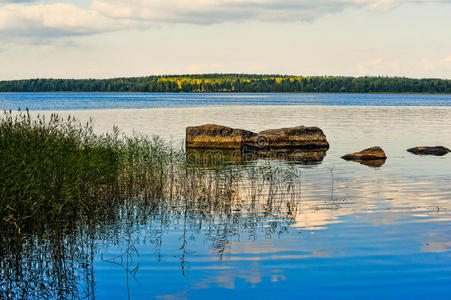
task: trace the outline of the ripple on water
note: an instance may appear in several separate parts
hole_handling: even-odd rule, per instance
[[[325,297],[330,298],[397,297],[448,298],[451,292],[451,155],[440,157],[416,156],[406,152],[408,148],[420,145],[438,145],[451,146],[451,109],[449,96],[387,95],[301,95],[155,95],[114,95],[97,95],[95,101],[88,95],[77,95],[75,104],[61,103],[57,95],[41,107],[47,108],[55,99],[62,115],[72,114],[84,121],[93,116],[97,132],[106,132],[116,125],[129,134],[135,130],[148,135],[156,134],[173,140],[175,144],[182,143],[186,126],[207,123],[215,123],[257,131],[265,129],[302,125],[317,126],[323,129],[331,145],[323,162],[313,166],[299,166],[302,176],[294,192],[279,188],[273,196],[268,196],[269,186],[263,186],[257,191],[244,181],[238,183],[233,200],[211,203],[186,199],[159,199],[145,219],[125,218],[117,224],[109,224],[93,236],[95,291],[98,298],[144,298],[150,296],[169,299],[250,297],[273,298]],[[342,160],[341,155],[380,145],[389,157],[383,166],[374,168]],[[336,106],[346,100],[350,105],[401,103],[402,107]],[[208,101],[221,106],[195,107],[180,107],[187,97],[199,105]],[[227,106],[235,101],[257,102],[259,106]],[[26,95],[14,95],[7,99],[9,105],[18,99],[28,99]],[[413,107],[408,105],[426,105],[426,101],[444,107]],[[147,97],[152,97],[153,109],[135,109],[149,105]],[[334,106],[309,106],[304,104],[323,104],[332,101]],[[84,104],[92,110],[79,110]],[[279,106],[286,103],[303,105]],[[106,109],[119,108],[130,107],[134,109]],[[137,198],[136,207],[141,205]]]

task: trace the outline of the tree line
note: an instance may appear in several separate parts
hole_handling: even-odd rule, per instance
[[[312,76],[308,77],[300,76],[265,75],[229,74],[206,74],[204,75],[172,75],[103,79],[36,79],[0,81],[0,92],[211,92],[292,92],[323,93],[451,93],[451,80],[445,79],[417,79],[401,77],[352,77],[330,76]]]

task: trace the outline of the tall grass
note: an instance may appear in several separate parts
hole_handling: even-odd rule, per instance
[[[18,234],[28,226],[34,230],[38,227],[51,222],[70,222],[82,214],[90,213],[100,207],[110,206],[124,199],[138,197],[146,200],[155,199],[187,199],[212,202],[233,198],[238,183],[243,180],[253,178],[256,174],[268,183],[282,179],[286,181],[293,179],[293,168],[277,168],[268,164],[244,169],[227,165],[223,160],[218,160],[217,164],[208,168],[200,167],[188,159],[183,147],[177,148],[158,137],[152,137],[136,134],[129,136],[120,136],[116,127],[111,134],[98,135],[94,133],[92,121],[83,124],[72,117],[64,119],[53,113],[47,120],[44,116],[31,117],[29,112],[10,112],[5,112],[0,120],[0,213],[3,223],[14,227]]]
[[[296,199],[300,199],[300,169],[293,165],[285,165],[270,161],[263,161],[243,167],[230,164],[227,159],[217,159],[214,164],[206,166],[203,160],[197,162],[190,159],[183,147],[177,147],[159,138],[142,135],[122,136],[116,128],[112,134],[100,135],[93,133],[93,122],[82,123],[71,117],[63,119],[57,115],[31,117],[29,111],[21,112],[4,112],[0,120],[0,298],[77,298],[81,290],[94,294],[93,260],[95,249],[94,241],[99,238],[111,241],[126,238],[140,224],[152,224],[151,237],[157,248],[161,249],[163,235],[171,220],[184,226],[180,257],[182,271],[185,265],[185,254],[189,251],[188,234],[197,231],[203,226],[208,226],[208,241],[220,257],[229,246],[230,240],[243,229],[256,228],[266,219],[285,220],[267,227],[267,235],[279,234],[296,215]],[[86,282],[86,286],[79,286],[80,281]],[[81,270],[82,277],[74,270]],[[142,233],[136,229],[138,238]]]
[[[81,124],[73,118],[63,119],[53,113],[47,121],[43,115],[32,120],[28,111],[16,113],[5,112],[0,122],[0,214],[6,222],[12,224],[20,231],[26,219],[39,219],[43,216],[51,216],[57,219],[63,217],[66,210],[82,206],[88,208],[90,199],[99,198],[100,194],[107,198],[116,192],[120,158],[119,145],[115,136],[108,135],[100,136],[95,135],[92,130],[92,123]]]

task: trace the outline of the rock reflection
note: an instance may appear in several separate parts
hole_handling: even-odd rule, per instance
[[[301,165],[316,165],[321,164],[327,153],[327,149],[285,149],[263,150],[248,149],[238,150],[222,150],[200,149],[187,149],[187,157],[189,162],[196,165],[206,166],[223,165],[233,164],[242,165],[259,160],[272,160],[285,161]]]
[[[384,159],[380,159],[376,160],[354,160],[354,161],[366,166],[374,168],[378,168],[383,166],[385,164],[386,160]]]

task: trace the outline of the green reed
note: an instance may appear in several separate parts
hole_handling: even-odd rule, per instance
[[[117,188],[117,181],[120,161],[119,148],[116,137],[111,135],[97,136],[92,132],[92,122],[82,124],[73,118],[63,119],[53,113],[47,121],[42,115],[33,120],[28,112],[19,113],[5,112],[0,122],[0,214],[6,222],[12,224],[19,230],[26,219],[38,219],[43,216],[51,216],[57,219],[64,218],[66,210],[78,207],[89,208],[90,200],[102,196],[106,199],[113,194]]]
[[[70,223],[76,221],[79,216],[94,213],[97,209],[107,210],[125,199],[141,198],[148,202],[157,199],[189,199],[196,202],[207,202],[213,205],[222,201],[232,201],[237,194],[237,188],[245,180],[251,180],[255,185],[256,179],[261,180],[270,187],[269,194],[273,195],[280,191],[279,187],[284,185],[288,188],[298,177],[297,168],[283,167],[269,162],[247,168],[241,168],[227,163],[227,160],[218,160],[213,165],[205,166],[188,159],[184,148],[175,146],[159,138],[136,134],[129,136],[120,135],[118,129],[114,128],[113,133],[100,135],[93,133],[93,122],[82,123],[71,117],[64,119],[57,115],[31,117],[29,111],[23,112],[4,112],[0,119],[0,214],[2,226],[9,226],[19,233],[25,229],[35,229],[56,222]]]
[[[238,165],[226,157],[218,157],[216,152],[212,154],[216,159],[210,164],[190,158],[182,146],[178,147],[159,138],[136,134],[130,136],[120,135],[117,128],[110,134],[99,135],[94,133],[92,122],[82,123],[71,117],[64,119],[54,114],[48,117],[31,115],[26,112],[5,112],[0,118],[0,279],[0,298],[10,299],[35,298],[77,298],[84,289],[88,296],[94,293],[93,257],[96,247],[94,241],[103,240],[118,242],[125,239],[133,246],[133,239],[141,238],[142,232],[138,230],[139,224],[150,224],[149,237],[160,250],[169,219],[179,223],[184,228],[179,251],[182,271],[185,266],[185,254],[189,252],[189,237],[203,226],[208,226],[208,240],[215,252],[221,257],[230,244],[230,240],[245,229],[253,236],[266,219],[283,220],[265,228],[267,236],[281,234],[293,220],[297,209],[296,202],[300,197],[300,170],[297,166],[264,159],[244,166]],[[87,283],[85,287],[77,285],[80,281]]]

